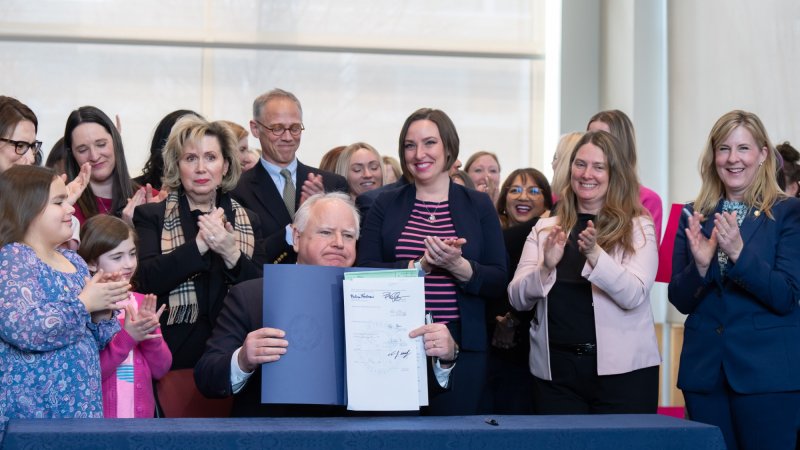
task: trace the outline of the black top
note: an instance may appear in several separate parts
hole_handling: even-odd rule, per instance
[[[172,370],[193,367],[202,354],[222,305],[229,286],[246,280],[262,277],[261,265],[253,260],[263,261],[263,255],[257,254],[261,246],[256,243],[253,258],[242,255],[234,268],[228,269],[220,256],[211,251],[201,256],[195,241],[199,230],[197,224],[198,214],[190,210],[186,197],[182,195],[179,200],[179,213],[185,243],[167,254],[162,254],[161,239],[166,205],[166,201],[141,205],[135,209],[133,221],[139,238],[138,252],[139,264],[137,275],[137,287],[140,292],[157,294],[157,305],[168,304],[169,292],[185,281],[193,280],[199,307],[198,317],[196,322],[167,325],[168,311],[161,315],[161,328],[164,339],[173,355]],[[223,208],[230,223],[236,222],[229,194],[220,194],[217,198],[219,207]],[[254,231],[254,241],[261,236],[260,224],[256,215],[248,211],[248,216]]]
[[[577,242],[579,233],[585,229],[588,221],[595,219],[595,215],[585,214],[579,214],[577,223],[571,231],[561,260],[556,267],[556,281],[548,296],[548,315],[549,339],[550,343],[571,344],[596,343],[596,336],[591,283],[581,275],[583,269],[586,262],[585,256],[579,251]]]

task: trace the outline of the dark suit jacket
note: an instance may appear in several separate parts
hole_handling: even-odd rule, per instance
[[[688,225],[688,214],[682,214],[674,247],[672,276],[668,291],[670,301],[681,312],[689,315],[685,323],[684,342],[680,360],[678,387],[693,392],[707,392],[715,385],[722,367],[733,390],[743,394],[753,394],[800,390],[800,271],[800,199],[790,198],[777,202],[772,209],[773,219],[762,212],[757,216],[751,210],[739,228],[744,246],[736,263],[729,262],[727,276],[722,277],[715,253],[705,277],[699,276],[685,232]],[[702,224],[702,233],[710,237],[714,225],[712,216]],[[685,212],[693,213],[693,205],[686,205]],[[716,212],[721,211],[721,201]]]
[[[257,245],[252,259],[242,256],[236,266],[228,270],[219,256],[210,251],[200,256],[196,243],[197,227],[183,196],[179,208],[185,243],[168,254],[162,254],[161,239],[166,201],[141,205],[135,209],[133,220],[139,238],[138,249],[139,266],[136,275],[136,288],[139,292],[156,294],[158,305],[168,304],[169,292],[183,282],[190,279],[194,281],[200,311],[196,323],[165,325],[170,311],[166,310],[161,317],[162,334],[173,355],[172,369],[191,368],[201,356],[229,286],[242,281],[262,276],[262,265],[253,261],[265,258],[257,253],[262,246]],[[248,210],[248,215],[256,237],[260,236],[261,231],[258,217]],[[224,194],[219,203],[226,211],[230,211],[230,197]],[[234,215],[228,212],[227,220],[234,224]]]
[[[462,248],[463,257],[469,261],[473,270],[473,277],[465,283],[457,283],[457,298],[461,319],[461,331],[453,335],[464,350],[485,351],[488,345],[485,318],[485,310],[488,300],[504,295],[508,284],[506,253],[498,216],[489,196],[451,182],[449,193],[449,209],[454,227],[458,236],[467,240],[467,244]],[[409,260],[396,261],[395,247],[411,213],[416,196],[415,184],[409,184],[400,188],[386,191],[376,199],[364,223],[359,244],[357,264],[361,266],[407,268]]]
[[[256,213],[260,219],[266,246],[265,252],[268,263],[296,263],[296,255],[292,247],[287,244],[285,238],[285,227],[293,221],[283,201],[282,195],[261,162],[252,169],[244,173],[235,189],[231,193],[234,198],[245,207]],[[299,209],[301,188],[310,173],[322,175],[325,192],[341,191],[346,193],[348,189],[347,181],[344,177],[305,165],[298,161],[296,176],[296,187],[295,210]]]
[[[232,395],[230,379],[230,367],[232,355],[243,343],[248,333],[262,327],[263,303],[263,278],[242,283],[231,288],[211,337],[208,341],[206,350],[195,368],[194,374],[197,387],[204,396],[211,398],[223,398]],[[258,367],[240,392],[235,395],[232,412],[233,417],[270,416],[314,416],[375,415],[372,413],[350,412],[343,406],[315,405],[261,404],[261,368]],[[443,391],[436,381],[428,357],[428,376],[429,394],[434,395]]]
[[[355,202],[360,214],[361,224],[363,225],[370,209],[377,198],[384,192],[410,184],[405,177],[401,177],[400,179],[394,182],[376,189],[364,192],[356,198]]]

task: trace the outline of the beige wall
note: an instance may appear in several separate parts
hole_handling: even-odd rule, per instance
[[[669,143],[670,153],[669,198],[674,202],[691,200],[696,196],[700,185],[697,162],[709,131],[717,118],[731,109],[742,109],[754,112],[762,119],[773,142],[788,140],[800,144],[800,88],[797,75],[800,71],[800,2],[789,0],[750,1],[746,0],[671,0],[669,4]]]

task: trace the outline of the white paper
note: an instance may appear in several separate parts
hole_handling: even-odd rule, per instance
[[[424,325],[424,278],[363,278],[343,281],[348,410],[387,411],[416,410],[427,404],[427,375],[426,360],[421,336],[414,339],[407,337],[410,331]]]

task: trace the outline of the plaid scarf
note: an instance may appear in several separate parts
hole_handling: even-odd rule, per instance
[[[199,309],[194,281],[194,276],[180,284],[170,292],[168,301],[169,311],[167,325],[183,323],[193,323],[197,320]],[[185,243],[183,230],[181,224],[179,209],[179,200],[180,196],[178,192],[171,192],[167,198],[164,220],[161,237],[162,254],[168,254]],[[254,246],[254,232],[245,209],[235,201],[231,199],[231,207],[233,211],[233,226],[239,248],[243,255],[249,258],[253,256]]]

